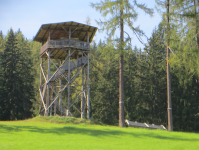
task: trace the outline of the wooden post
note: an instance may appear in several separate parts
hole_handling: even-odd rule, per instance
[[[70,108],[70,68],[71,70],[70,65],[70,54],[71,56],[70,51],[69,49],[69,54],[68,67],[68,80],[69,84],[68,85],[68,107],[67,116],[69,116]]]
[[[70,68],[71,70],[70,65],[70,49],[69,51],[69,56],[68,69],[68,83],[69,81],[68,90],[68,107],[67,116],[69,116],[70,108]],[[71,27],[69,27],[69,39],[71,39]]]
[[[88,55],[88,59],[87,72],[87,82],[88,86],[87,97],[87,119],[90,119],[90,89],[89,76],[89,52]]]
[[[69,39],[71,39],[71,27],[69,27]]]
[[[169,131],[173,131],[173,126],[172,115],[172,111],[171,96],[171,79],[170,72],[169,57],[169,52],[170,54],[169,45],[169,34],[168,36],[170,28],[169,25],[169,1],[171,0],[166,0],[167,14],[167,48],[166,46],[167,50],[166,48],[167,55],[166,53],[167,57],[167,101],[168,107],[167,106],[168,115],[168,129]]]
[[[87,56],[88,61],[87,68],[87,83],[88,87],[87,94],[87,119],[90,119],[90,88],[89,75],[89,52]],[[87,42],[89,45],[89,32],[87,32]]]
[[[51,104],[52,102],[54,98],[53,93],[52,92],[51,100]],[[50,116],[52,116],[52,105],[51,105],[50,112]],[[53,88],[54,88],[54,87],[53,86]]]
[[[54,116],[56,116],[56,107],[57,101],[55,101],[54,104]],[[55,87],[55,92],[56,90],[56,85]]]
[[[84,117],[84,92],[83,94],[84,90],[84,66],[82,69],[82,93],[81,97],[82,95],[81,100],[81,119],[85,118]],[[83,52],[82,54],[82,60],[83,58]]]
[[[48,50],[48,69],[47,82],[50,78],[50,50]],[[46,105],[47,109],[49,105],[49,97],[50,91],[49,93],[50,89],[49,85],[47,85],[47,94]],[[46,112],[45,110],[45,116],[48,116],[49,108]]]
[[[70,49],[69,51],[69,55],[68,68],[68,83],[69,81],[68,88],[68,105],[67,116],[69,116],[70,108]],[[69,27],[69,39],[71,39],[71,27]]]
[[[89,32],[87,32],[87,42],[89,45]]]
[[[42,69],[41,69],[43,66],[43,59],[41,57],[40,61],[41,59],[41,63],[40,74],[40,89],[42,92],[42,88],[43,78]],[[40,102],[39,111],[39,115],[41,115],[41,114],[42,100],[40,96]]]
[[[60,114],[62,117],[62,93],[60,93],[59,98],[59,106]],[[61,81],[61,77],[59,80],[59,84],[60,88],[59,86],[59,91],[61,91],[62,82]],[[62,65],[62,61],[60,59],[59,64],[60,67]]]
[[[49,42],[50,40],[50,30],[49,32]]]

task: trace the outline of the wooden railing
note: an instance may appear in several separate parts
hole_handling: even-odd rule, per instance
[[[39,54],[43,54],[44,51],[49,48],[61,48],[68,47],[80,49],[85,50],[90,50],[90,44],[86,42],[73,40],[69,39],[65,39],[63,40],[52,40],[48,41],[41,47],[40,51],[41,53]]]
[[[43,53],[48,47],[48,40],[40,49],[40,54],[44,54]]]

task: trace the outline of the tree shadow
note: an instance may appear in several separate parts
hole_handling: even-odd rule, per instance
[[[195,138],[177,137],[175,134],[175,137],[168,136],[168,134],[166,135],[162,135],[158,133],[154,133],[149,130],[149,131],[147,134],[146,132],[142,133],[143,132],[135,133],[132,132],[130,133],[126,131],[110,130],[107,129],[103,130],[95,129],[89,128],[91,129],[85,128],[79,128],[78,126],[72,125],[61,127],[53,127],[49,128],[30,126],[24,126],[8,125],[10,126],[0,124],[0,133],[6,133],[19,132],[24,131],[35,132],[43,134],[58,134],[56,135],[78,134],[87,135],[97,137],[105,137],[109,136],[113,137],[118,138],[118,136],[124,136],[126,135],[138,138],[148,137],[153,138],[166,140],[179,141],[199,141],[199,138]],[[198,133],[193,133],[196,134]]]

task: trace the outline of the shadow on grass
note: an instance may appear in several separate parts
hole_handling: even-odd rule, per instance
[[[142,132],[136,133],[130,132],[132,133],[116,130],[102,130],[96,129],[80,128],[77,126],[73,126],[57,127],[45,128],[41,127],[29,126],[21,126],[11,125],[9,126],[0,124],[0,134],[3,133],[8,133],[17,132],[26,131],[44,134],[54,134],[61,135],[74,134],[87,135],[97,137],[111,136],[112,137],[118,138],[118,136],[126,136],[126,135],[138,138],[150,137],[151,138],[161,139],[177,141],[199,141],[199,137],[198,139],[194,138],[189,138],[189,139],[185,137],[177,137],[174,135],[172,135],[176,137],[171,137],[167,133],[167,137],[165,134],[165,136],[158,133],[153,133],[150,129],[148,133],[146,133],[146,130],[143,134]],[[166,131],[165,132],[166,134]]]

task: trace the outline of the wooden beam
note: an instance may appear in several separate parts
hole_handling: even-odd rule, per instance
[[[45,74],[41,65],[40,63],[40,67],[45,80],[47,83],[47,80]]]
[[[59,37],[61,33],[63,30],[61,30],[58,35],[57,37]],[[64,25],[66,24],[65,22]]]
[[[56,57],[55,56],[60,52],[58,49],[54,56],[55,59]],[[58,57],[57,56],[57,58],[58,58]]]
[[[45,82],[43,89],[42,97],[44,97],[46,89],[47,82],[46,84]]]
[[[61,106],[62,100],[62,93],[60,93],[59,98],[59,107],[61,114],[62,117],[62,104]],[[59,87],[60,85],[59,91],[61,91],[62,82],[60,78],[59,81]],[[59,63],[59,67],[60,69],[62,65],[62,61],[60,59]]]
[[[43,98],[41,91],[41,89],[39,89],[40,93],[40,96],[43,103],[43,105],[46,111],[46,108]]]
[[[65,32],[69,34],[69,33],[63,26],[62,28]]]
[[[41,30],[54,31],[64,31],[69,32],[63,29],[52,29],[44,28]],[[76,30],[74,31],[81,32],[86,32],[95,33],[95,31],[91,31],[81,30]],[[90,28],[89,27],[89,29],[90,29]],[[42,37],[42,39],[43,39],[43,38]]]
[[[81,113],[78,108],[74,105],[72,106],[75,108],[81,115]]]
[[[71,26],[69,29],[69,39],[71,39]]]
[[[48,67],[47,79],[49,82],[50,76],[50,53],[51,55],[50,51],[50,49],[47,54],[48,56],[48,65],[47,63]],[[46,107],[49,107],[50,97],[50,88],[48,84],[47,86],[47,90],[46,103]],[[48,116],[49,114],[48,115],[49,111],[50,110],[45,110],[45,116]]]
[[[89,52],[88,54],[88,58],[87,71],[87,82],[88,86],[87,95],[87,119],[90,119],[90,88],[89,75]]]
[[[49,97],[50,102],[48,103],[51,103],[52,93],[53,95],[53,91],[50,85],[49,87],[51,88],[50,92]],[[53,86],[54,88],[54,85]]]
[[[71,70],[70,65],[71,51],[72,50],[69,50],[69,54],[68,67],[68,83],[69,81],[68,90],[68,103],[66,104],[68,104],[67,108],[70,113],[70,72],[71,74],[70,70],[71,72],[70,68]],[[67,115],[68,117],[68,114]]]
[[[42,71],[43,70],[40,70],[40,91],[42,87],[43,78]],[[39,116],[41,112],[41,106],[42,108],[41,101],[42,103],[42,98],[40,98],[40,102],[39,111]],[[40,64],[42,67],[43,63],[43,59],[41,57],[41,64]]]
[[[75,28],[84,28],[84,26],[82,26],[80,27],[79,25],[75,26],[66,25],[61,27],[66,27],[70,28],[68,27]]]
[[[56,88],[53,84],[53,87],[50,85],[49,85],[51,89],[51,91],[52,89],[55,94],[56,97],[57,93],[54,89]]]
[[[52,56],[56,51],[58,49],[55,49],[51,54],[51,59],[52,57]]]
[[[85,38],[88,33],[89,32],[91,31],[87,31],[87,32],[84,37],[83,40],[83,42]],[[90,30],[90,26],[89,29],[87,30]]]
[[[45,36],[47,32],[47,30],[42,38],[42,41],[45,41],[43,39]],[[51,25],[49,25],[48,29],[49,29]]]
[[[58,59],[60,59],[58,58],[64,54],[64,53],[65,52],[61,53],[62,54],[57,57]]]
[[[55,32],[55,30],[54,30],[51,35],[52,37]],[[59,24],[57,24],[56,29],[58,25]]]

